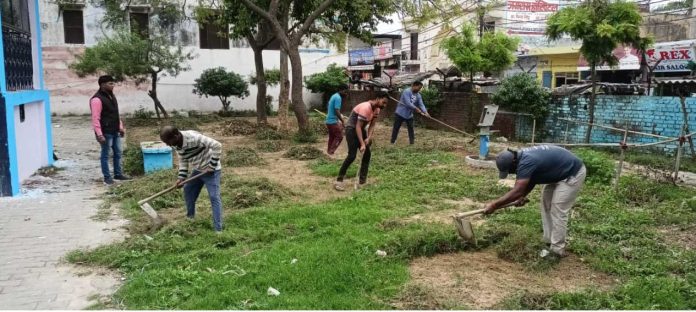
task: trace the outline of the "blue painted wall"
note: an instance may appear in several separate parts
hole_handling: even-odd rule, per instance
[[[597,97],[595,109],[595,124],[605,125],[620,128],[627,126],[631,130],[671,137],[679,137],[683,121],[683,116],[679,97],[632,96],[601,95]],[[567,118],[582,121],[588,121],[588,113],[589,97],[581,96],[553,98],[550,105],[550,114],[545,124],[545,142],[563,143],[568,123],[568,143],[583,143],[587,126],[560,120],[557,118]],[[619,143],[623,137],[623,132],[608,130],[594,127],[592,132],[591,143]],[[686,98],[686,104],[691,132],[696,131],[696,98]],[[664,140],[645,136],[628,134],[627,142],[632,143],[649,143]],[[678,145],[673,143],[658,145],[655,149],[671,154],[675,152]]]
[[[4,62],[0,62],[0,93],[4,101],[0,101],[2,106],[0,117],[5,119],[0,124],[0,143],[5,145],[0,148],[0,159],[7,159],[9,163],[9,176],[0,169],[1,188],[10,190],[10,194],[0,188],[0,196],[14,196],[20,194],[20,185],[18,165],[19,161],[17,153],[17,144],[23,144],[16,141],[14,107],[24,104],[39,103],[44,103],[44,118],[46,125],[47,150],[44,155],[36,155],[39,157],[44,157],[48,165],[53,164],[53,146],[52,137],[51,114],[49,96],[49,92],[45,89],[43,75],[41,40],[41,29],[39,7],[39,0],[34,0],[30,3],[30,9],[33,7],[34,20],[31,28],[35,30],[34,37],[35,51],[37,51],[38,57],[34,64],[35,72],[38,76],[38,84],[34,86],[36,90],[31,90],[12,92],[7,92],[5,76],[6,77]],[[0,59],[4,59],[4,52],[2,39],[0,42]]]

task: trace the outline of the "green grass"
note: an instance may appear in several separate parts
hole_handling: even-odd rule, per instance
[[[223,236],[213,234],[208,214],[194,222],[168,225],[148,239],[136,232],[126,241],[87,251],[74,251],[67,260],[118,269],[126,275],[126,282],[113,297],[129,309],[387,309],[407,290],[409,260],[417,257],[473,249],[461,243],[451,225],[389,222],[434,209],[449,209],[439,200],[466,197],[482,202],[494,199],[507,190],[497,184],[495,172],[468,169],[453,152],[380,146],[374,150],[369,181],[378,181],[347,197],[316,203],[300,202],[287,190],[264,179],[245,180],[228,174],[224,176],[223,197],[226,218]],[[696,191],[627,176],[622,179],[619,194],[614,193],[609,185],[589,182],[582,192],[569,226],[572,239],[570,251],[583,258],[593,269],[610,274],[621,282],[615,289],[605,292],[596,290],[576,293],[520,294],[501,302],[501,308],[524,309],[617,309],[696,308],[696,254],[673,244],[657,230],[662,225],[693,223],[696,219],[696,203],[691,201]],[[490,216],[484,226],[477,228],[478,249],[494,248],[501,258],[520,263],[534,270],[545,271],[554,265],[541,263],[535,256],[541,244],[541,226],[538,208],[539,195],[534,191],[529,209],[512,210]],[[117,188],[114,192],[124,201],[126,216],[141,223],[142,214],[134,201],[171,184],[175,175],[172,170],[148,176]],[[315,174],[326,177],[335,177],[341,162],[322,159],[308,163]],[[174,193],[153,201],[155,208],[183,207],[180,194]],[[273,298],[265,293],[269,286],[278,289],[282,295]],[[204,192],[199,202],[202,213],[209,209]],[[383,258],[375,256],[376,249],[386,250],[389,256]],[[355,163],[347,175],[353,176],[357,167]]]

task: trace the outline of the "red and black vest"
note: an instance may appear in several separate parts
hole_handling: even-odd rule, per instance
[[[119,114],[118,103],[116,98],[112,93],[108,93],[100,90],[91,98],[99,98],[102,104],[102,109],[100,117],[100,122],[101,128],[103,133],[115,134],[119,132],[120,126],[120,119]]]

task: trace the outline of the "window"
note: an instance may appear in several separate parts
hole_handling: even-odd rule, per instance
[[[63,13],[63,19],[65,39],[65,44],[84,44],[85,42],[84,36],[83,17],[83,12],[80,10],[64,10]]]
[[[411,33],[410,35],[411,43],[410,50],[410,54],[411,60],[418,60],[418,33]]]
[[[28,0],[2,0],[1,15],[2,21],[2,25],[6,27],[12,28],[15,30],[24,32],[28,33],[31,31],[30,24],[28,5]]]
[[[22,123],[24,122],[26,118],[25,109],[25,104],[21,104],[20,106],[19,104],[19,111],[20,119],[20,123]]]
[[[578,72],[560,72],[555,74],[555,87],[559,87],[565,85],[577,84],[579,80],[579,76]]]
[[[145,39],[149,38],[149,13],[142,13],[130,12],[130,21],[131,33],[139,34],[141,38]]]
[[[227,35],[228,31],[219,25],[214,23],[209,22],[205,22],[200,25],[200,49],[229,49],[229,39]]]

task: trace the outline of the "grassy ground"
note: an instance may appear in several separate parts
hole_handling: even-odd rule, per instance
[[[463,164],[462,150],[454,147],[467,141],[452,135],[418,129],[417,146],[386,146],[388,129],[382,128],[374,150],[368,186],[358,192],[322,201],[311,201],[287,187],[260,177],[239,177],[228,167],[223,174],[223,199],[225,210],[225,230],[222,236],[213,235],[207,200],[200,200],[200,217],[194,222],[172,222],[159,231],[145,235],[146,221],[135,201],[171,184],[174,172],[165,172],[141,178],[114,191],[123,204],[124,215],[133,220],[132,236],[124,242],[70,254],[67,260],[120,270],[126,277],[125,283],[114,296],[127,309],[390,309],[398,306],[410,290],[409,264],[418,257],[460,252],[495,251],[501,260],[521,264],[529,271],[544,274],[558,264],[540,261],[537,254],[542,245],[537,189],[528,208],[503,212],[490,217],[476,229],[478,242],[477,246],[468,246],[460,241],[449,223],[425,222],[399,222],[412,216],[451,210],[446,200],[458,200],[465,197],[476,202],[492,200],[507,190],[498,184],[495,172],[472,169]],[[619,282],[609,290],[592,289],[575,292],[515,293],[493,307],[516,309],[696,309],[696,257],[689,240],[680,239],[696,232],[691,224],[696,220],[696,191],[629,176],[623,177],[619,192],[615,194],[598,169],[611,164],[609,159],[590,152],[589,180],[572,214],[570,251],[583,260],[590,270],[607,273]],[[322,159],[306,162],[313,174],[326,178],[326,192],[331,192],[328,182],[336,175],[341,162]],[[152,203],[156,208],[183,214],[181,194],[170,194]],[[445,305],[425,306],[420,308],[469,308],[468,302],[451,302]],[[278,297],[266,295],[269,286],[281,292]],[[375,255],[377,250],[387,251],[386,258]],[[347,176],[355,175],[355,164]],[[287,179],[303,179],[299,175]]]

